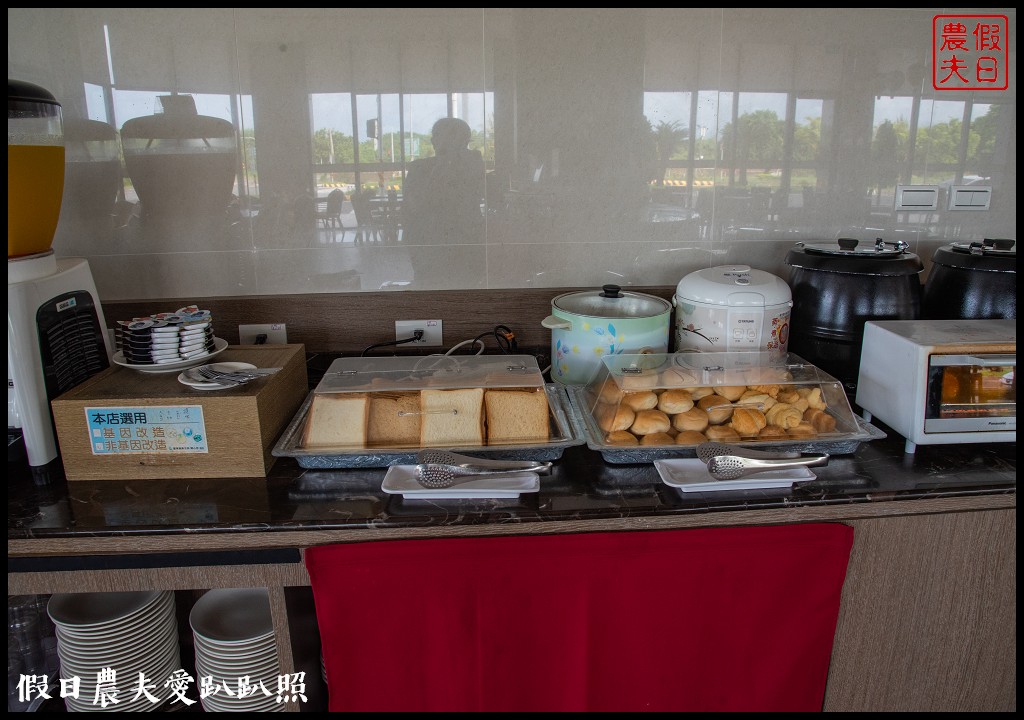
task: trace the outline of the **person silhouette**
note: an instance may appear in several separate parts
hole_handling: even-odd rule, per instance
[[[403,186],[403,241],[421,245],[448,243],[470,243],[482,241],[484,218],[482,211],[485,171],[482,155],[478,150],[467,148],[471,137],[471,127],[462,119],[446,117],[434,122],[430,137],[435,151],[435,156],[415,160],[410,164]]]

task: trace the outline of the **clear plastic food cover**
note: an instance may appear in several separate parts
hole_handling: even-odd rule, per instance
[[[415,461],[415,453],[424,448],[444,448],[505,459],[557,460],[566,447],[583,443],[576,437],[564,392],[546,383],[535,357],[527,355],[455,356],[340,358],[334,361],[278,442],[274,455],[296,457],[305,468],[381,467]]]
[[[392,357],[338,358],[332,362],[316,389],[315,393],[400,391],[419,390],[426,388],[441,389],[504,387],[539,388],[545,384],[536,358],[528,355],[473,356],[452,356],[441,355],[420,357]]]
[[[693,454],[697,445],[707,441],[778,446],[794,449],[852,452],[860,441],[877,437],[855,416],[840,381],[793,353],[768,352],[716,353],[681,352],[608,356],[591,382],[569,394],[589,446],[615,457],[622,454],[622,462],[644,462],[659,458]]]

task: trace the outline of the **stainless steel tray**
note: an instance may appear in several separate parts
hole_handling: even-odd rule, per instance
[[[659,459],[696,457],[696,445],[626,447],[606,444],[603,440],[604,434],[587,408],[585,397],[586,386],[566,386],[572,421],[576,424],[576,431],[590,449],[601,453],[606,462],[617,464],[651,463]],[[887,434],[855,415],[858,427],[856,432],[835,434],[831,436],[809,440],[773,441],[743,441],[730,443],[764,451],[798,451],[804,453],[823,453],[833,455],[853,454],[862,442],[886,438]]]
[[[415,463],[418,447],[387,449],[380,448],[327,450],[320,448],[309,450],[300,447],[302,432],[315,391],[308,396],[273,448],[271,453],[277,457],[294,457],[301,467],[310,469],[372,468]],[[489,446],[454,446],[447,449],[472,455],[497,459],[550,461],[559,459],[567,447],[582,445],[584,441],[577,431],[577,425],[571,420],[568,400],[561,386],[546,384],[545,389],[551,414],[551,441],[540,444],[505,444]]]

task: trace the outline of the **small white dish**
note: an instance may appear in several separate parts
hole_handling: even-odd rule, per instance
[[[269,595],[267,588],[220,588],[210,590],[197,600],[190,613],[190,624],[194,633],[208,639],[225,643],[244,644],[273,631]]]
[[[200,390],[217,390],[226,389],[238,386],[231,384],[217,383],[200,377],[197,372],[203,367],[209,367],[215,371],[226,372],[233,372],[258,369],[254,364],[242,362],[219,362],[215,363],[209,363],[188,369],[179,374],[178,381],[182,384]]]
[[[157,374],[176,372],[202,364],[227,349],[228,341],[218,338],[214,338],[214,349],[201,356],[175,362],[146,364],[132,364],[125,361],[123,352],[118,351],[113,354],[112,360],[114,364],[134,370],[142,373]]]
[[[716,492],[742,490],[791,488],[794,483],[810,481],[817,477],[811,470],[805,467],[769,471],[733,480],[718,480],[711,476],[705,463],[697,458],[655,459],[654,464],[664,483],[683,492]]]
[[[442,499],[507,498],[517,498],[521,493],[538,492],[540,487],[539,475],[535,473],[517,473],[505,475],[488,475],[472,481],[458,484],[448,488],[426,488],[417,481],[415,465],[394,465],[389,467],[382,484],[383,493],[399,494],[406,498],[435,500]]]

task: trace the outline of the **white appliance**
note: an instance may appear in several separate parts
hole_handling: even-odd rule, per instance
[[[789,286],[779,277],[743,264],[707,268],[688,274],[678,283],[673,303],[676,308],[676,351],[730,351],[787,352],[792,296]]]
[[[8,401],[9,449],[12,443],[12,435],[22,434],[29,465],[35,468],[45,465],[57,457],[57,445],[49,401],[110,365],[112,351],[94,281],[87,261],[82,258],[57,258],[51,249],[43,253],[8,259]]]
[[[906,438],[905,452],[912,455],[918,444],[1016,442],[1015,319],[962,319],[957,320],[904,320],[868,321],[865,325],[855,402],[868,422],[875,417]]]

